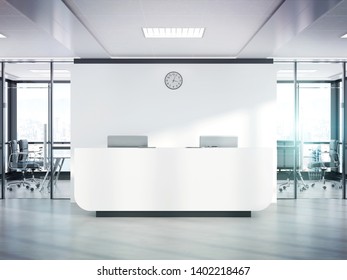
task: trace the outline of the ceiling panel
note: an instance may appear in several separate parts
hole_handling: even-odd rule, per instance
[[[313,23],[288,42],[276,50],[273,55],[275,57],[311,58],[347,58],[347,39],[340,39],[341,35],[347,33],[347,1],[343,1]],[[346,13],[346,16],[342,15]]]
[[[0,1],[0,33],[5,35],[8,38],[0,40],[0,57],[31,57],[29,58],[38,57],[67,57],[73,55],[73,53],[57,42],[50,36],[30,20],[7,3],[3,1]]]
[[[193,0],[146,0],[130,1],[122,0],[116,1],[102,0],[98,1],[82,0],[65,0],[68,5],[93,34],[112,57],[131,57],[148,56],[169,57],[182,56],[186,57],[193,56],[216,57],[220,56],[233,57],[239,52],[283,1],[279,0],[207,0],[203,1]],[[145,39],[142,33],[142,27],[205,27],[206,31],[203,39]]]
[[[20,0],[0,0],[0,11],[7,11],[9,14],[1,16],[4,25],[0,25],[0,32],[8,37],[0,41],[0,58],[17,57],[24,57],[37,58],[44,57],[59,58],[87,56],[100,57],[108,57],[107,53],[92,35],[75,16],[64,4],[61,0],[28,0],[24,1]],[[27,38],[31,38],[29,43]],[[18,35],[23,34],[23,36]]]
[[[286,48],[287,44],[300,35],[308,28],[313,25],[318,19],[323,17],[327,12],[336,7],[342,0],[286,0],[280,7],[252,39],[242,51],[239,55],[241,57],[278,57],[286,56],[281,52],[281,48]],[[294,52],[300,51],[302,46],[296,45],[295,44],[291,46]]]
[[[22,15],[19,12],[14,9],[13,8],[12,6],[7,3],[3,0],[0,0],[0,16],[4,16],[17,15]]]
[[[65,3],[73,9],[76,14],[81,15],[88,17],[91,15],[97,16],[97,15],[101,16],[105,16],[130,15],[128,16],[134,15],[138,15],[136,16],[142,15],[141,2],[140,0],[127,0],[129,1],[121,0],[73,0],[75,1],[68,0],[64,0]]]
[[[97,0],[0,0],[0,32],[9,38],[0,40],[0,58],[58,58],[73,57],[92,58],[123,57],[196,57],[283,58],[347,58],[347,40],[340,39],[341,34],[347,33],[347,0]],[[141,27],[206,27],[205,34],[203,39],[145,39]]]

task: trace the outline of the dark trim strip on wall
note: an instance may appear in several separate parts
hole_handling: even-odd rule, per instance
[[[15,80],[15,82],[21,84],[19,83],[35,84],[40,83],[44,83],[49,84],[50,82],[50,80]],[[62,83],[66,84],[70,84],[72,82],[69,80],[54,80],[54,84],[58,84]]]
[[[154,58],[124,59],[119,59],[97,58],[83,58],[81,59],[74,59],[74,64],[273,64],[273,59],[244,58],[236,59],[230,59],[226,58],[224,59],[210,58],[212,59],[206,58],[201,58],[197,59],[191,58],[182,58],[176,59],[172,58]]]

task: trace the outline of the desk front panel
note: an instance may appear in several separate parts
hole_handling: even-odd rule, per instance
[[[73,171],[76,201],[81,208],[91,211],[255,211],[265,209],[271,202],[274,181],[273,152],[272,148],[111,148],[81,148],[75,150]]]

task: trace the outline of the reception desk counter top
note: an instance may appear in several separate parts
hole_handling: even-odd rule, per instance
[[[91,211],[258,211],[264,209],[271,203],[274,181],[273,150],[269,148],[130,148],[75,148],[74,153],[74,162],[73,173],[76,201],[81,208]]]

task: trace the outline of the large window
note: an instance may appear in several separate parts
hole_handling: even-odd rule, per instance
[[[53,96],[53,138],[54,142],[53,151],[53,157],[60,157],[62,160],[61,165],[62,163],[61,172],[70,172],[70,159],[71,155],[70,150],[71,133],[70,126],[70,83],[63,83],[54,83]],[[56,197],[63,198],[70,197],[70,188],[57,188]]]
[[[54,142],[70,142],[71,137],[70,128],[70,83],[54,83],[53,98],[53,136]]]
[[[331,83],[299,83],[299,125],[300,137],[303,144],[301,146],[302,150],[301,169],[312,173],[309,167],[310,162],[317,160],[327,162],[330,160],[329,155],[329,142],[331,138]]]
[[[45,127],[47,127],[48,119],[48,83],[18,83],[17,86],[17,139],[26,139],[32,142],[43,142],[45,133]]]
[[[293,183],[294,175],[293,171],[294,165],[294,126],[295,122],[294,91],[294,84],[291,82],[281,82],[277,84],[277,156],[277,166],[279,171],[277,175],[278,183],[278,198],[294,198],[294,190]],[[291,180],[291,183],[287,180]]]
[[[294,140],[294,87],[293,83],[289,83],[285,82],[286,83],[278,83],[277,86],[277,140]]]
[[[48,92],[49,88],[47,83],[17,83],[17,131],[18,139],[27,139],[32,142],[43,142],[44,138],[44,130],[47,125],[48,119]],[[70,142],[70,83],[55,83],[53,93],[53,136],[54,142]]]
[[[299,83],[299,115],[300,131],[301,137],[304,142],[326,142],[330,140],[331,134],[331,83]]]

